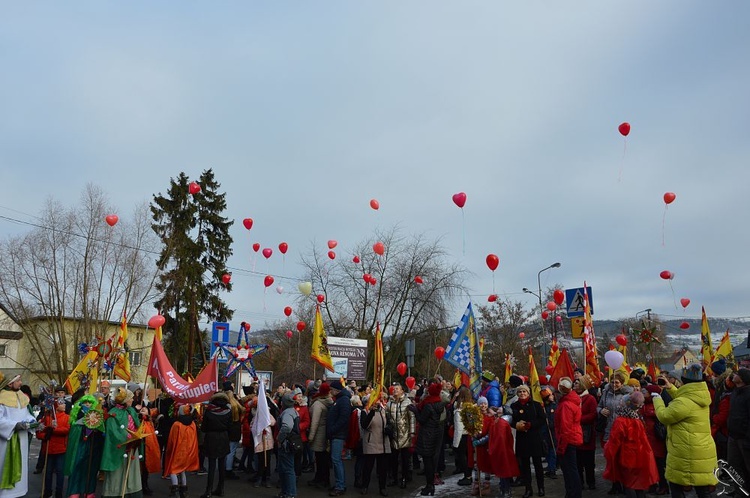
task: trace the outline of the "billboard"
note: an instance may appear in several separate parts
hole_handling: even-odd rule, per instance
[[[361,380],[365,380],[367,371],[367,340],[363,339],[355,339],[332,337],[328,336],[327,342],[330,352],[334,368],[334,372],[328,371],[325,372],[327,378],[333,378],[344,377],[348,379]]]

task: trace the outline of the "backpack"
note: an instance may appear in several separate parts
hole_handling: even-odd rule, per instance
[[[291,453],[298,453],[302,451],[303,447],[303,442],[301,436],[299,425],[299,417],[295,412],[294,423],[293,428],[287,436],[284,442],[284,450]]]

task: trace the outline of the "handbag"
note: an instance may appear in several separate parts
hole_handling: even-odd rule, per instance
[[[584,425],[582,426],[583,436],[583,443],[586,444],[590,442],[592,438],[593,432],[593,426],[589,424],[590,425]]]
[[[292,430],[287,436],[285,440],[285,451],[292,453],[296,453],[301,452],[303,448],[303,444],[300,432],[299,425],[299,417],[295,417],[294,421],[294,425]]]
[[[663,441],[667,439],[667,430],[666,426],[657,419],[654,424],[654,433],[656,438]]]
[[[595,427],[596,431],[600,433],[604,433],[606,430],[607,425],[608,421],[608,418],[600,414],[599,414],[597,418]]]

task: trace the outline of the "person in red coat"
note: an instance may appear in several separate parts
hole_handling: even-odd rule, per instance
[[[610,481],[622,483],[627,497],[646,498],[645,490],[660,480],[653,453],[646,434],[645,425],[638,412],[644,403],[644,395],[639,391],[635,391],[630,394],[624,396],[617,410],[617,417],[613,423],[609,438],[604,448],[606,467],[602,477]]]
[[[309,410],[307,404],[307,398],[300,392],[293,397],[295,403],[294,408],[299,416],[299,429],[301,437],[305,450],[301,453],[295,454],[295,472],[297,477],[301,476],[303,468],[309,466],[310,462],[303,461],[303,457],[309,444],[308,434],[311,421]]]
[[[583,486],[584,478],[589,490],[596,490],[595,477],[595,467],[596,433],[595,426],[597,418],[597,410],[598,402],[595,396],[592,392],[596,389],[590,376],[587,374],[580,377],[574,381],[574,391],[581,397],[581,425],[583,437],[583,443],[576,448],[576,455],[579,479]]]
[[[500,484],[501,498],[511,498],[511,483],[513,478],[520,476],[520,471],[517,460],[514,453],[514,439],[511,427],[508,421],[499,416],[495,416],[490,425],[489,431],[488,452],[492,469],[492,473],[499,478]]]
[[[662,389],[658,385],[650,384],[645,387],[649,395],[645,397],[645,401],[641,411],[644,420],[647,438],[653,452],[659,475],[659,479],[658,488],[654,485],[653,494],[664,495],[669,493],[668,483],[665,477],[666,459],[667,450],[666,445],[666,441],[657,437],[655,430],[655,426],[658,420],[656,415],[651,393],[661,393]]]
[[[573,382],[569,377],[562,377],[558,384],[558,389],[562,395],[558,403],[558,407],[555,414],[556,444],[564,480],[567,498],[580,498],[582,494],[582,486],[578,471],[576,447],[583,444],[583,434],[581,424],[581,397],[572,390]]]
[[[63,494],[64,475],[63,470],[67,446],[67,440],[70,429],[69,417],[65,412],[66,405],[64,398],[54,399],[54,413],[48,412],[41,420],[40,429],[36,434],[37,438],[47,442],[46,449],[46,468],[42,498],[50,498],[53,494],[52,483],[52,474],[56,475],[54,494],[56,498],[62,498]]]

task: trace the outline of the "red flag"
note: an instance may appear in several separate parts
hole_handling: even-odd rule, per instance
[[[598,386],[601,381],[602,375],[599,368],[598,353],[596,346],[596,341],[587,291],[586,281],[584,281],[583,291],[584,307],[584,340],[585,372],[590,375],[593,382]]]
[[[570,357],[566,348],[563,348],[561,352],[556,365],[548,383],[550,385],[551,385],[557,390],[559,381],[563,377],[569,377],[570,379],[574,379],[574,369],[572,363],[571,365]]]
[[[218,369],[215,357],[202,369],[193,382],[189,382],[179,376],[169,361],[160,343],[155,337],[153,342],[151,356],[148,366],[147,375],[157,377],[164,391],[176,400],[186,403],[200,403],[208,400],[218,390],[217,381]]]

